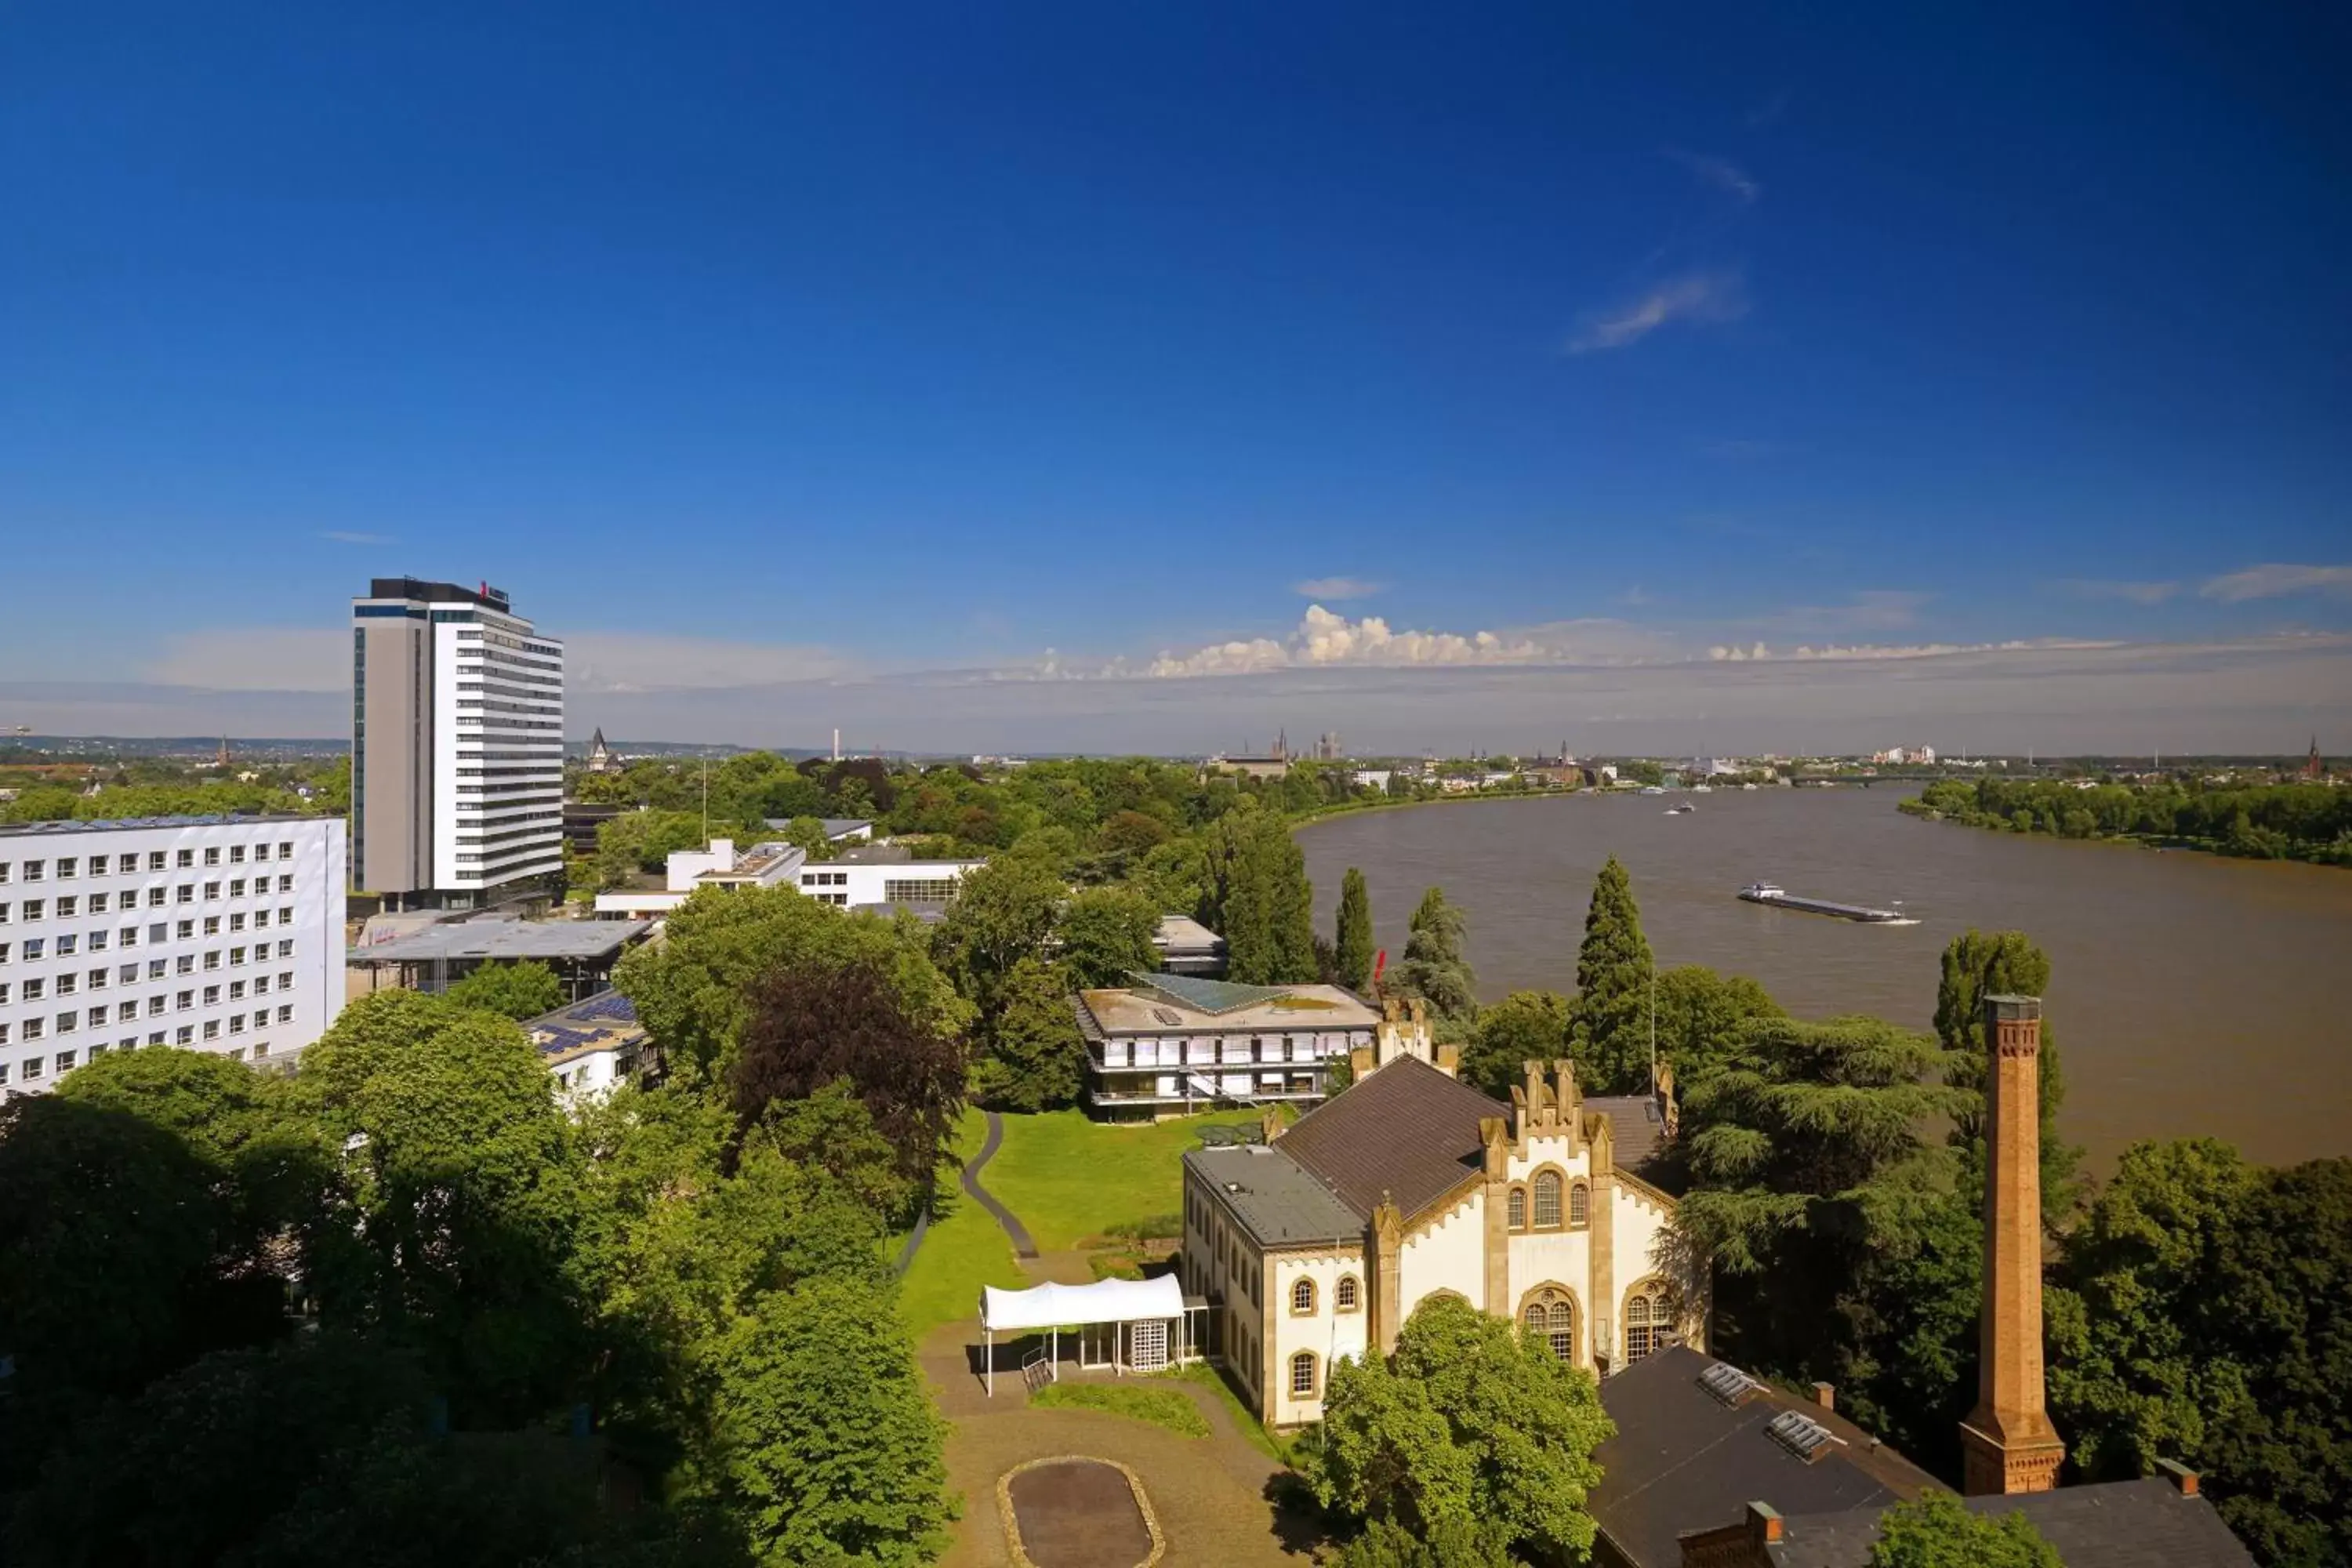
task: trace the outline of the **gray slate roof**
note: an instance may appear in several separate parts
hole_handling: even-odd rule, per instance
[[[1616,1097],[1586,1097],[1581,1103],[1586,1111],[1604,1114],[1610,1119],[1612,1140],[1612,1159],[1616,1166],[1648,1180],[1656,1180],[1665,1142],[1665,1128],[1659,1104],[1654,1097],[1638,1095]]]
[[[598,959],[614,955],[650,929],[650,921],[478,920],[435,924],[402,937],[350,950],[350,963],[358,965],[471,959]]]
[[[1263,1247],[1315,1242],[1360,1243],[1364,1220],[1334,1197],[1319,1181],[1276,1148],[1259,1145],[1192,1150],[1183,1154],[1184,1163],[1230,1206],[1240,1222]]]
[[[1395,1059],[1316,1109],[1278,1138],[1273,1147],[1296,1161],[1362,1218],[1368,1218],[1386,1193],[1408,1220],[1485,1166],[1479,1121],[1507,1114],[1510,1109],[1411,1056]]]
[[[1619,1552],[1636,1568],[1682,1568],[1679,1534],[1739,1523],[1750,1500],[1766,1502],[1784,1515],[1866,1510],[1867,1516],[1925,1491],[1944,1489],[1935,1479],[1843,1417],[1767,1385],[1738,1405],[1724,1405],[1702,1386],[1698,1378],[1717,1362],[1679,1345],[1646,1357],[1601,1383],[1601,1402],[1619,1430],[1596,1453],[1604,1478],[1591,1496],[1590,1511]],[[1766,1436],[1765,1427],[1776,1415],[1795,1409],[1828,1429],[1839,1441],[1809,1463]]]
[[[2045,1493],[1964,1499],[1964,1507],[1978,1514],[2023,1513],[2055,1549],[2067,1568],[2254,1568],[2254,1560],[2205,1498],[2185,1496],[2166,1479],[2149,1479],[2065,1488]],[[1878,1529],[1880,1510],[1864,1509],[1823,1515],[1784,1517],[1784,1539],[1769,1556],[1776,1568],[1865,1568]]]

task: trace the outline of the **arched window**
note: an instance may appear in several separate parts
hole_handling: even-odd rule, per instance
[[[1514,1232],[1522,1232],[1528,1228],[1528,1195],[1525,1187],[1514,1186],[1509,1191],[1507,1197],[1507,1228]]]
[[[1627,1297],[1624,1316],[1628,1363],[1643,1358],[1668,1344],[1672,1322],[1663,1289],[1655,1281],[1645,1281],[1633,1288]]]
[[[1528,1338],[1542,1342],[1559,1360],[1573,1365],[1577,1355],[1577,1318],[1575,1303],[1565,1289],[1549,1284],[1531,1292],[1524,1300],[1520,1319]]]
[[[1296,1398],[1310,1398],[1316,1395],[1318,1384],[1317,1357],[1311,1352],[1299,1352],[1292,1356],[1290,1363],[1290,1393]]]
[[[1357,1278],[1351,1275],[1343,1275],[1337,1282],[1335,1289],[1335,1310],[1341,1312],[1354,1311],[1360,1309],[1360,1285]]]
[[[1556,1172],[1543,1172],[1534,1179],[1534,1225],[1537,1229],[1558,1228],[1561,1223],[1561,1179]]]
[[[1580,1180],[1572,1184],[1570,1193],[1569,1222],[1571,1228],[1584,1229],[1589,1226],[1590,1215],[1591,1189],[1588,1183]]]
[[[1294,1282],[1291,1291],[1291,1310],[1294,1315],[1309,1315],[1315,1312],[1317,1302],[1316,1284],[1311,1279],[1302,1278]]]

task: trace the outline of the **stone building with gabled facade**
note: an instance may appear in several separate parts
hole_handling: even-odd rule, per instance
[[[1180,1275],[1187,1293],[1208,1301],[1208,1352],[1231,1373],[1265,1423],[1287,1429],[1319,1419],[1328,1372],[1337,1360],[1392,1349],[1402,1322],[1423,1300],[1447,1293],[1541,1334],[1562,1359],[1603,1375],[1676,1342],[1705,1347],[1705,1279],[1683,1277],[1664,1245],[1675,1201],[1658,1175],[1675,1126],[1671,1080],[1649,1096],[1588,1098],[1579,1093],[1569,1061],[1530,1062],[1507,1104],[1456,1080],[1454,1049],[1430,1046],[1425,1029],[1382,1027],[1376,1046],[1354,1053],[1355,1083],[1284,1131],[1269,1118],[1265,1142],[1186,1153]]]

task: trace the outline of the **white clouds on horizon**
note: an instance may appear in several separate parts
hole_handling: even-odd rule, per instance
[[[621,632],[591,632],[566,637],[568,688],[583,694],[704,689],[838,679],[858,674],[868,667],[848,656],[827,648]],[[308,627],[208,628],[171,637],[161,656],[139,670],[139,679],[158,684],[217,691],[348,691],[352,645],[345,630]]]
[[[1734,321],[1745,316],[1748,309],[1743,277],[1736,270],[1688,273],[1664,280],[1625,304],[1591,315],[1565,348],[1571,356],[1627,347],[1669,323],[1713,324]]]
[[[2352,597],[2352,565],[2329,566],[2270,563],[2259,564],[2206,580],[2199,590],[2201,596],[2230,604],[2307,593],[2322,593],[2336,596]]]

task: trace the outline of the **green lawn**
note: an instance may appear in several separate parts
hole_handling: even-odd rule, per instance
[[[1183,1365],[1174,1375],[1213,1390],[1235,1427],[1251,1444],[1277,1463],[1289,1464],[1288,1443],[1267,1429],[1240,1398],[1233,1387],[1217,1370],[1202,1362]]]
[[[936,1203],[936,1218],[900,1286],[900,1316],[919,1339],[939,1324],[977,1316],[979,1291],[983,1285],[1019,1289],[1030,1283],[1016,1265],[1010,1240],[993,1218],[960,1191],[951,1175],[946,1178]],[[956,1140],[957,1153],[967,1159],[976,1152],[985,1136],[985,1119],[977,1110],[966,1112]]]
[[[1198,1146],[1198,1131],[1202,1125],[1247,1123],[1259,1119],[1255,1111],[1228,1111],[1150,1124],[1112,1126],[1093,1123],[1078,1110],[1005,1117],[1003,1145],[978,1179],[1024,1222],[1042,1252],[1066,1250],[1122,1223],[1181,1214],[1181,1158],[1184,1151]]]
[[[1164,1427],[1186,1437],[1205,1438],[1211,1435],[1212,1427],[1192,1401],[1175,1390],[1123,1384],[1056,1383],[1037,1391],[1030,1399],[1032,1405],[1077,1407],[1096,1410]]]

